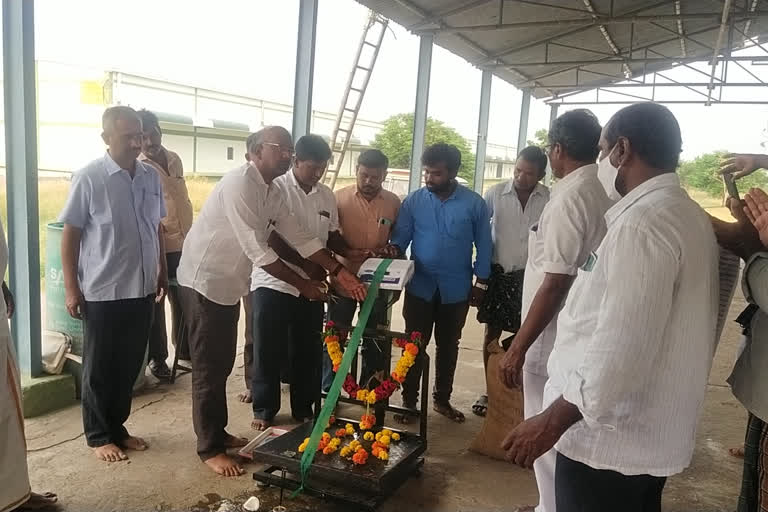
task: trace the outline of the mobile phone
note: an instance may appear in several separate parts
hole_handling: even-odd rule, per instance
[[[739,201],[740,201],[739,193],[733,175],[729,174],[724,174],[722,177],[727,191],[730,197]]]

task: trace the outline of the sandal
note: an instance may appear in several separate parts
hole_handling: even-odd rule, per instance
[[[41,494],[32,492],[28,501],[16,509],[13,510],[20,512],[42,510],[50,510],[58,508],[57,504],[58,498],[56,494],[48,492]]]
[[[438,413],[457,423],[462,423],[465,421],[465,417],[463,413],[454,408],[450,403],[439,403],[435,402],[433,405],[433,410]]]
[[[472,405],[472,412],[476,415],[481,417],[485,417],[488,407],[488,399],[487,395],[481,395],[476,402]]]

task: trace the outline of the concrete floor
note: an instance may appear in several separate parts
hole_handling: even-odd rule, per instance
[[[64,511],[135,511],[218,510],[224,498],[239,503],[252,494],[262,499],[262,510],[269,510],[278,503],[275,489],[257,489],[249,473],[240,478],[228,479],[214,475],[197,459],[191,419],[190,375],[179,377],[175,385],[152,385],[134,400],[134,409],[127,426],[131,432],[144,437],[152,447],[145,453],[132,453],[129,463],[106,464],[95,459],[85,445],[78,406],[27,421],[29,464],[33,489],[57,492]],[[467,448],[483,421],[470,413],[470,407],[484,387],[480,346],[483,328],[475,322],[472,309],[462,344],[453,403],[467,413],[467,423],[457,425],[438,415],[430,414],[430,447],[422,475],[409,481],[381,507],[382,512],[407,511],[509,511],[538,502],[533,473],[468,452]],[[664,510],[670,512],[696,512],[734,511],[740,483],[741,461],[728,456],[727,449],[742,442],[746,415],[725,384],[738,347],[738,327],[729,321],[712,371],[705,409],[699,428],[696,453],[691,467],[682,474],[670,479],[664,496]],[[251,416],[249,407],[238,402],[236,396],[243,387],[241,360],[239,356],[228,389],[231,433],[253,437],[249,425]],[[301,497],[285,503],[289,511],[341,510],[312,498]],[[287,399],[285,393],[279,422],[289,421]],[[743,307],[743,300],[736,299],[731,311],[731,320]],[[394,329],[402,329],[398,310],[393,316]]]

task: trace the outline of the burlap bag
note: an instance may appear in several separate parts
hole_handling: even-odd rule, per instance
[[[483,425],[469,449],[474,452],[486,455],[492,458],[503,460],[505,453],[501,447],[501,443],[511,430],[523,420],[523,396],[521,390],[510,390],[499,379],[498,364],[505,353],[497,341],[490,343],[489,350],[490,354],[486,378],[488,400],[489,404]]]

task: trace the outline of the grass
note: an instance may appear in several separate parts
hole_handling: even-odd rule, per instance
[[[38,185],[39,203],[39,211],[40,261],[40,275],[43,280],[45,266],[47,235],[47,224],[56,221],[66,201],[70,183],[69,179],[47,178],[40,180]],[[217,178],[189,177],[186,182],[195,215],[198,213],[217,181]],[[709,213],[714,216],[728,221],[733,220],[727,208],[723,207],[719,198],[714,198],[699,191],[689,191],[692,198],[696,201]],[[7,233],[7,214],[6,191],[4,184],[4,179],[0,179],[0,209],[4,226]]]

